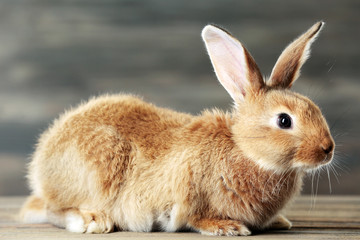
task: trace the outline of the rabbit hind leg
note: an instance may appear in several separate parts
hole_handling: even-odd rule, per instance
[[[46,205],[43,199],[40,197],[33,195],[32,195],[28,197],[26,201],[23,205],[20,212],[20,220],[21,220],[26,223],[44,223],[48,221],[46,214]]]
[[[277,216],[276,216],[270,224],[268,228],[272,229],[281,230],[287,230],[291,229],[292,225],[292,223],[284,216],[280,214]]]

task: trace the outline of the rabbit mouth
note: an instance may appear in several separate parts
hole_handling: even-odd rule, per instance
[[[333,155],[332,153],[328,153],[328,155],[327,153],[325,157],[321,162],[320,160],[320,165],[324,165],[328,164],[332,161]]]
[[[317,159],[315,158],[304,160],[306,159],[298,160],[294,165],[294,167],[306,170],[306,171],[315,169],[331,163],[331,162],[333,158],[333,152],[326,154],[321,154],[321,156],[318,156]]]
[[[331,153],[329,153],[324,156],[326,157],[324,157],[319,161],[311,166],[311,165],[307,167],[309,169],[307,170],[316,169],[323,166],[330,164],[333,158],[333,154]]]

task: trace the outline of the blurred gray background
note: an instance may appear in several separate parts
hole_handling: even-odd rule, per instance
[[[312,56],[302,69],[302,74],[293,89],[310,97],[321,106],[337,142],[336,171],[330,173],[332,194],[360,194],[360,145],[359,141],[360,93],[360,58],[359,54],[360,32],[360,1],[356,0],[306,0],[298,1],[276,0],[241,1],[213,0],[170,1],[150,0],[145,1],[135,0],[80,0],[76,1],[64,0],[47,1],[35,0],[0,0],[0,195],[23,195],[28,194],[25,178],[26,166],[39,134],[63,111],[94,95],[105,93],[130,92],[144,96],[146,100],[162,106],[196,114],[205,108],[217,107],[230,110],[231,99],[216,80],[199,34],[204,26],[209,23],[216,23],[230,30],[251,52],[264,74],[268,76],[278,56],[287,44],[318,20],[323,20],[327,23],[319,38],[313,45]],[[324,170],[320,176],[318,192],[322,194],[330,193],[328,175]],[[304,187],[304,193],[311,193],[311,177],[308,177]],[[317,176],[315,176],[314,189],[317,184]]]

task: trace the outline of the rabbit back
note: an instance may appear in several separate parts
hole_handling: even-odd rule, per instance
[[[131,168],[134,160],[139,161],[154,161],[167,153],[176,139],[176,129],[190,121],[190,115],[175,112],[171,110],[156,107],[133,96],[127,95],[107,95],[92,99],[88,102],[63,114],[53,124],[40,138],[30,166],[29,173],[30,185],[35,195],[40,196],[62,205],[83,205],[91,195],[93,199],[105,199],[111,195],[115,196],[119,190]]]

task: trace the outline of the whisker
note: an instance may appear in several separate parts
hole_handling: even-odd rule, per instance
[[[280,186],[279,185],[278,193],[280,193],[281,189],[283,186],[288,180],[292,174],[295,169],[294,169],[290,171],[285,178],[284,180],[283,178],[283,180]]]
[[[317,180],[315,193],[314,206],[315,208],[316,198],[318,193],[319,181],[321,172],[320,174],[321,167],[317,172]]]
[[[278,170],[275,170],[270,176],[267,180],[264,186],[262,193],[262,201],[264,201],[264,193],[267,185],[271,179],[276,173],[277,175]]]
[[[343,172],[347,174],[351,173],[350,172],[350,168],[346,165],[346,162],[343,162],[341,158],[342,157],[347,157],[345,153],[344,156],[342,156],[340,155],[344,153],[342,153],[337,152],[339,153],[335,153],[336,158],[333,159],[332,164],[333,166],[338,168],[339,169]]]
[[[311,174],[311,201],[312,199],[314,194],[313,189],[313,183],[314,177],[314,173],[312,170],[310,174]]]
[[[287,170],[283,172],[279,180],[276,184],[274,188],[273,189],[272,194],[276,193],[276,190],[279,189],[278,192],[279,194],[282,185],[281,181],[284,180],[284,176],[286,180],[287,176],[287,172],[288,173],[290,169],[287,169]]]
[[[334,136],[335,141],[337,138],[342,137],[348,135],[348,133],[346,132],[342,132],[340,133],[338,133],[335,135]]]
[[[317,172],[317,170],[315,169],[311,171],[312,178],[311,189],[311,204],[310,211],[314,209],[313,208],[315,207],[316,198],[314,190],[314,182],[315,176]]]
[[[327,72],[329,73],[332,69],[334,66],[336,62],[336,59],[334,59],[334,61],[330,67]],[[331,61],[327,62],[330,63],[330,62]],[[328,65],[328,64],[327,63],[327,65]]]
[[[279,183],[282,179],[284,176],[286,172],[285,170],[280,176],[280,178],[273,188],[272,192],[270,193],[273,194],[274,194]]]
[[[329,168],[333,171],[335,177],[341,176],[337,171],[334,166],[336,164],[329,164]]]
[[[338,173],[332,164],[330,165],[329,166],[333,173],[338,183],[339,185],[340,183],[338,176]]]
[[[331,181],[330,176],[329,169],[330,168],[326,167],[327,174],[329,183],[329,187],[330,195],[332,192]]]

